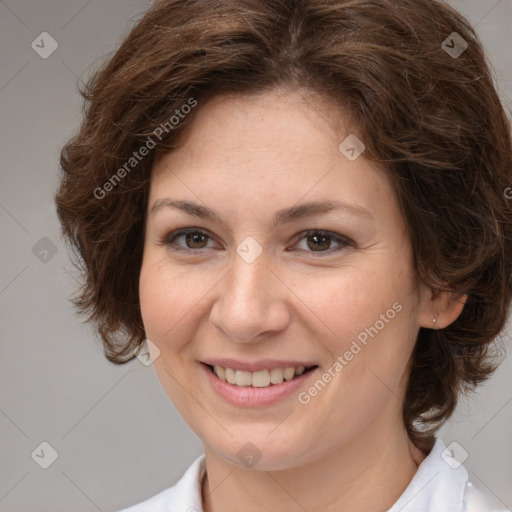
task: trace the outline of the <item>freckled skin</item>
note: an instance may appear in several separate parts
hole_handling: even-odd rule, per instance
[[[184,420],[204,442],[208,477],[202,492],[217,488],[203,501],[206,512],[299,510],[298,501],[308,510],[387,510],[408,485],[424,455],[409,441],[400,416],[407,376],[407,365],[420,326],[431,327],[435,315],[439,329],[454,321],[464,305],[442,294],[436,296],[415,277],[412,248],[394,191],[382,171],[363,157],[350,162],[337,148],[350,132],[335,108],[319,100],[305,99],[296,91],[278,90],[260,95],[218,97],[198,107],[182,147],[158,160],[153,171],[149,205],[162,198],[183,199],[207,206],[220,214],[224,223],[195,217],[166,206],[153,215],[148,214],[143,263],[140,278],[140,299],[146,334],[161,351],[153,365],[162,385]],[[384,326],[306,406],[299,403],[296,394],[271,405],[254,409],[238,408],[224,401],[207,383],[198,361],[211,357],[230,357],[244,361],[267,358],[314,361],[322,372],[332,367],[337,355],[344,355],[358,335],[379,320]],[[277,226],[273,220],[275,211],[301,203],[333,199],[359,205],[371,215],[355,215],[341,209]],[[236,253],[236,247],[250,235],[261,245],[262,253],[250,264]],[[261,459],[251,470],[243,466],[236,454],[249,441],[261,452]],[[334,238],[315,240],[299,233],[317,229],[350,239],[353,244],[341,247]],[[171,244],[162,243],[173,231],[190,226],[206,232],[207,238],[180,236]],[[403,308],[385,323],[381,317],[397,302]]]

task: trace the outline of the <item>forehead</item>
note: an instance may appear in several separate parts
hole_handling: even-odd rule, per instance
[[[180,196],[222,206],[228,198],[230,204],[249,205],[260,205],[272,198],[275,203],[297,203],[302,198],[306,201],[316,201],[328,198],[349,203],[359,203],[361,207],[371,210],[382,200],[390,200],[391,189],[384,171],[365,158],[363,153],[351,161],[343,151],[356,135],[350,132],[350,126],[340,110],[315,96],[307,97],[303,93],[278,90],[251,96],[234,95],[214,97],[203,105],[199,104],[178,148],[162,157],[156,162],[153,170],[150,201],[152,205],[164,195]]]
[[[238,150],[242,152],[288,148],[287,159],[293,159],[292,148],[296,151],[298,143],[302,148],[302,154],[310,149],[319,150],[320,138],[327,145],[337,147],[337,141],[348,128],[345,124],[349,117],[331,102],[315,93],[300,90],[279,89],[253,94],[229,94],[217,95],[198,105],[193,113],[192,122],[182,136],[181,142],[190,148],[213,144],[225,150]]]

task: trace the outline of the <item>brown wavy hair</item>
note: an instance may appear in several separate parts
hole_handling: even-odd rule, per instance
[[[173,150],[194,115],[180,116],[179,124],[170,128],[169,120],[194,99],[196,112],[213,95],[228,93],[248,94],[269,91],[281,85],[308,90],[334,102],[366,146],[365,157],[379,163],[391,177],[411,238],[418,277],[434,289],[469,295],[464,309],[456,321],[442,330],[420,329],[410,364],[410,375],[403,410],[403,421],[413,442],[425,451],[431,447],[434,433],[453,412],[459,396],[487,378],[499,364],[499,335],[505,324],[512,291],[512,203],[503,192],[512,185],[512,146],[510,124],[493,82],[493,74],[475,30],[460,13],[438,0],[161,0],[155,2],[124,39],[117,51],[95,72],[81,92],[85,100],[84,117],[78,132],[61,150],[62,176],[55,200],[63,234],[78,256],[77,263],[83,271],[83,286],[72,302],[98,329],[107,359],[119,365],[131,359],[145,338],[138,293],[143,247],[145,218],[152,166],[157,156]],[[158,144],[129,168],[125,165],[150,137]],[[459,47],[463,39],[468,47],[457,57],[445,50]],[[161,140],[155,140],[156,127],[168,126]]]

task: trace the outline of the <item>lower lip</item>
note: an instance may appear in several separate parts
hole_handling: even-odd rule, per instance
[[[288,381],[284,381],[280,384],[272,384],[268,387],[260,388],[249,386],[240,386],[234,385],[222,380],[204,363],[200,363],[201,367],[212,387],[219,395],[232,404],[241,407],[254,407],[270,405],[294,393],[304,382],[307,379],[318,370],[318,367]]]

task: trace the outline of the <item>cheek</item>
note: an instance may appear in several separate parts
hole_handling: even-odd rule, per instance
[[[156,259],[147,258],[142,265],[139,281],[139,291],[141,312],[146,335],[159,349],[158,357],[154,360],[153,367],[163,387],[172,401],[185,416],[190,404],[190,397],[183,389],[193,388],[193,383],[187,375],[183,360],[190,358],[187,342],[193,337],[198,323],[189,321],[199,306],[202,289],[190,276],[190,272],[185,274],[174,268],[172,274],[167,266]]]
[[[163,350],[174,347],[172,340],[181,340],[179,333],[187,323],[181,320],[191,311],[198,300],[192,290],[196,289],[190,279],[179,274],[175,270],[171,273],[161,262],[147,258],[142,265],[139,281],[139,290],[141,313],[147,337],[154,341]]]
[[[167,304],[165,304],[166,299],[164,294],[165,286],[158,277],[158,273],[155,269],[154,265],[146,257],[143,262],[139,279],[139,295],[141,314],[147,336],[151,339],[151,337],[161,330],[164,318],[162,310],[166,309]],[[162,300],[164,300],[164,307],[162,307]]]
[[[391,250],[382,253],[379,258],[377,254],[369,255],[366,263],[341,270],[320,280],[316,279],[315,285],[311,282],[303,283],[304,287],[297,291],[298,296],[307,296],[306,302],[312,306],[319,333],[330,333],[321,337],[325,346],[334,358],[342,355],[348,364],[342,371],[350,380],[365,380],[364,387],[369,386],[368,373],[371,369],[394,387],[398,382],[404,370],[413,347],[418,328],[415,316],[417,305],[415,293],[411,293],[414,288],[413,270],[412,263],[402,250],[400,258],[394,258]]]
[[[373,265],[365,267],[361,266],[357,268],[344,268],[337,272],[309,280],[296,280],[296,294],[303,299],[305,303],[311,305],[311,309],[317,316],[317,322],[324,323],[334,337],[342,342],[348,338],[355,338],[358,334],[378,322],[382,313],[393,320],[411,315],[404,313],[406,309],[404,303],[410,301],[411,277],[410,273],[392,264]],[[398,315],[393,305],[398,302],[404,307]]]
[[[200,272],[189,266],[170,265],[164,256],[154,253],[149,253],[142,266],[139,281],[139,292],[141,312],[146,336],[156,344],[165,357],[157,359],[162,365],[164,360],[179,358],[184,361],[193,357],[194,343],[189,342],[195,339],[202,320],[208,316],[208,308],[212,306],[209,300],[209,293],[215,286],[219,279],[219,273],[212,271]]]
[[[412,283],[409,272],[398,271],[394,274],[389,274],[385,277],[375,275],[351,289],[353,301],[339,295],[339,300],[346,309],[338,313],[338,325],[343,334],[336,342],[336,354],[343,355],[346,366],[343,371],[345,381],[361,403],[376,404],[387,398],[393,399],[402,395],[401,388],[418,331],[415,315],[416,305],[411,289]]]

